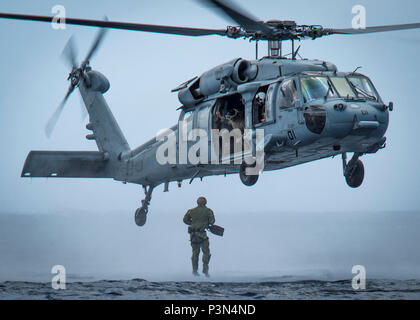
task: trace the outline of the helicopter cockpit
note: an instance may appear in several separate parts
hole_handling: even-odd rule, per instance
[[[360,74],[342,75],[344,76],[335,75],[323,76],[307,76],[300,78],[301,86],[304,102],[307,103],[321,98],[325,99],[334,97],[352,100],[371,100],[379,102],[380,98],[371,81],[366,77]]]
[[[306,125],[309,130],[316,134],[320,134],[324,129],[326,122],[326,108],[322,104],[330,98],[343,99],[348,101],[363,102],[368,101],[382,103],[379,96],[371,81],[364,75],[352,73],[348,74],[340,74],[335,73],[328,75],[319,74],[315,75],[305,75],[300,77],[300,85],[304,104],[310,104],[305,107],[304,116]],[[321,105],[312,105],[313,102],[322,98]]]

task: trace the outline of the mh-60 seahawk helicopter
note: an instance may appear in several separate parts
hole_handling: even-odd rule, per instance
[[[240,26],[230,26],[225,29],[203,29],[140,24],[98,20],[66,19],[67,24],[98,27],[102,28],[87,56],[79,66],[76,61],[74,49],[70,40],[64,52],[72,68],[68,78],[70,86],[64,99],[47,125],[46,132],[50,134],[68,98],[75,88],[79,89],[89,115],[89,122],[85,127],[93,133],[86,135],[87,139],[96,141],[99,151],[94,152],[46,151],[30,151],[22,171],[22,177],[91,178],[111,178],[118,181],[140,184],[144,187],[145,199],[135,213],[135,223],[142,227],[145,223],[153,189],[162,184],[167,192],[169,183],[195,179],[213,175],[239,174],[241,181],[249,187],[257,182],[258,174],[247,175],[247,162],[231,163],[238,156],[233,149],[228,155],[231,161],[218,164],[207,163],[159,164],[155,154],[164,141],[154,138],[135,149],[131,149],[103,97],[110,85],[106,77],[90,67],[89,60],[97,50],[107,28],[141,31],[191,36],[219,35],[235,39],[244,37],[257,42],[257,60],[251,61],[238,58],[216,67],[178,86],[173,92],[177,92],[182,105],[179,120],[187,124],[187,130],[201,129],[209,133],[225,124],[225,129],[233,129],[235,123],[241,131],[247,130],[253,134],[259,129],[263,129],[264,171],[276,170],[342,154],[344,176],[348,185],[353,188],[360,187],[364,178],[364,167],[360,157],[365,154],[372,154],[385,147],[385,136],[393,103],[385,104],[369,78],[357,72],[339,72],[334,64],[325,61],[297,59],[299,48],[295,49],[294,42],[309,38],[314,39],[335,34],[350,35],[420,28],[420,23],[371,27],[364,29],[333,29],[320,26],[297,25],[294,21],[258,21],[230,2],[218,0],[207,0],[235,21]],[[0,13],[0,18],[53,22],[53,17]],[[268,41],[268,56],[258,59],[258,41]],[[292,52],[290,58],[282,56],[282,41],[292,40]],[[209,158],[219,151],[208,134]],[[178,124],[171,128],[177,137],[176,152],[180,155],[180,142],[177,134],[180,129]],[[346,153],[353,153],[351,160],[347,161]]]

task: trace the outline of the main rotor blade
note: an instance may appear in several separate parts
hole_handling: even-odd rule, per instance
[[[266,34],[270,34],[272,31],[272,29],[264,23],[258,21],[244,10],[231,2],[219,0],[201,0],[201,1],[215,6],[245,29],[245,30],[250,32],[255,31],[259,31]]]
[[[57,108],[47,123],[45,129],[46,136],[49,138],[51,135],[55,127],[64,108],[64,106],[69,97],[74,90],[75,86],[74,88],[71,84],[63,100]]]
[[[368,27],[365,29],[355,29],[351,28],[347,29],[324,29],[330,34],[344,34],[348,35],[359,34],[365,34],[383,32],[414,29],[420,28],[420,23],[412,23],[410,24],[389,25],[383,26],[378,26]]]
[[[76,69],[77,67],[76,55],[76,51],[74,43],[73,36],[68,40],[68,41],[64,49],[63,48],[62,56],[72,69]]]
[[[100,29],[91,48],[90,49],[86,57],[82,63],[82,67],[88,63],[92,56],[93,56],[100,45],[106,33],[107,29],[101,28],[103,29]],[[109,20],[105,17],[104,21],[105,21]]]
[[[127,30],[149,32],[189,36],[201,36],[216,35],[227,36],[227,29],[206,29],[182,27],[171,26],[155,25],[133,23],[110,21],[96,20],[82,19],[66,18],[65,22],[66,24],[106,28]],[[0,13],[0,18],[23,20],[46,22],[52,22],[54,17],[48,16],[29,15],[6,13]]]

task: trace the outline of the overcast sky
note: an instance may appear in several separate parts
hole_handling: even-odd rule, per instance
[[[206,195],[211,205],[219,210],[228,207],[237,210],[257,210],[263,202],[265,210],[304,211],[313,209],[330,211],[365,210],[418,210],[420,201],[417,193],[419,189],[418,166],[420,155],[417,139],[417,74],[419,63],[416,57],[420,47],[420,35],[419,30],[360,36],[333,36],[315,41],[303,41],[301,52],[304,57],[322,59],[334,62],[340,70],[349,71],[361,66],[364,73],[371,77],[385,101],[395,101],[395,110],[391,116],[387,148],[374,155],[364,156],[366,170],[365,183],[360,189],[350,190],[342,177],[341,158],[329,159],[275,172],[264,173],[255,187],[249,188],[242,186],[237,176],[208,178],[190,185],[186,184],[179,190],[172,184],[170,193],[165,193],[159,188],[154,192],[151,210],[170,208],[179,212],[191,206],[195,197],[200,194]],[[138,187],[112,181],[84,180],[20,179],[20,172],[27,154],[31,150],[95,150],[96,144],[85,139],[87,131],[81,121],[80,98],[78,92],[71,97],[51,139],[45,137],[44,126],[65,93],[68,85],[66,78],[69,70],[59,57],[70,35],[75,35],[79,51],[79,59],[83,58],[97,30],[83,27],[68,26],[66,30],[57,31],[44,23],[0,20],[1,56],[0,100],[1,168],[1,201],[3,211],[21,211],[28,212],[89,209],[95,210],[122,209],[133,210],[142,195]],[[200,38],[111,30],[91,65],[109,77],[112,86],[106,98],[130,144],[134,148],[155,135],[159,129],[168,127],[177,122],[179,102],[176,95],[169,92],[180,83],[234,57],[254,58],[254,46],[247,41],[226,39],[216,36]],[[419,21],[417,1],[405,1],[404,5],[395,3],[385,5],[380,1],[344,1],[339,5],[334,1],[285,3],[281,1],[241,1],[242,5],[260,19],[293,19],[302,24],[322,24],[327,27],[351,27],[353,5],[361,3],[367,7],[367,25],[378,25]],[[106,1],[62,1],[69,17],[100,18],[105,14],[112,20],[201,27],[222,28],[230,22],[195,1],[126,1],[122,2]],[[37,2],[29,1],[3,1],[0,6],[1,11],[50,15],[51,8],[58,3],[54,0]]]
[[[206,196],[219,221],[229,217],[264,217],[265,213],[303,213],[382,212],[420,211],[420,183],[418,167],[420,156],[418,137],[418,86],[420,30],[358,36],[335,36],[302,42],[301,55],[306,58],[316,58],[333,62],[343,71],[351,71],[362,65],[361,72],[370,77],[384,100],[394,102],[395,110],[391,115],[387,147],[376,154],[363,157],[366,172],[364,184],[356,191],[347,187],[342,172],[341,158],[328,159],[262,175],[256,186],[249,188],[242,185],[238,176],[204,178],[203,182],[195,181],[190,186],[186,180],[181,189],[171,184],[169,193],[163,193],[162,185],[155,190],[150,208],[149,220],[153,219],[154,233],[170,222],[165,218],[168,213],[181,217],[193,205],[198,195]],[[47,139],[44,133],[45,124],[63,97],[68,87],[67,77],[69,70],[59,57],[70,35],[75,35],[80,60],[84,57],[97,31],[93,28],[70,26],[65,30],[55,30],[45,23],[0,20],[0,151],[0,193],[1,213],[50,214],[81,211],[86,214],[102,212],[125,212],[123,219],[131,219],[143,196],[141,188],[135,185],[126,185],[110,180],[23,179],[19,176],[29,150],[95,150],[96,144],[85,139],[85,123],[81,121],[80,98],[77,92],[70,98],[52,137]],[[90,65],[108,76],[112,87],[105,96],[131,147],[136,147],[154,136],[161,129],[177,123],[179,102],[170,90],[185,81],[235,57],[254,59],[255,47],[247,41],[227,39],[215,36],[200,38],[111,30]],[[110,20],[209,28],[223,28],[231,22],[195,1],[184,0],[134,1],[114,1],[21,0],[0,2],[0,12],[50,15],[53,5],[65,5],[67,17],[100,19],[106,14]],[[294,20],[301,24],[321,24],[325,27],[350,28],[353,16],[351,12],[354,5],[361,4],[367,8],[367,26],[420,22],[420,3],[416,1],[388,2],[370,0],[322,1],[264,1],[242,0],[241,5],[260,19]],[[261,44],[260,52],[267,52]],[[381,219],[376,214],[371,219]]]

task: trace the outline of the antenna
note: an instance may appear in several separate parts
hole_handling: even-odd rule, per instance
[[[295,60],[297,55],[298,56],[301,58],[302,58],[299,53],[299,51],[301,47],[300,44],[297,49],[295,49],[297,50],[293,52],[292,59]]]
[[[352,72],[352,75],[354,75],[358,70],[362,68],[363,67],[359,66]]]
[[[295,53],[294,44],[294,40],[292,40],[292,59],[295,60]]]
[[[258,40],[256,40],[256,60],[258,60]]]

